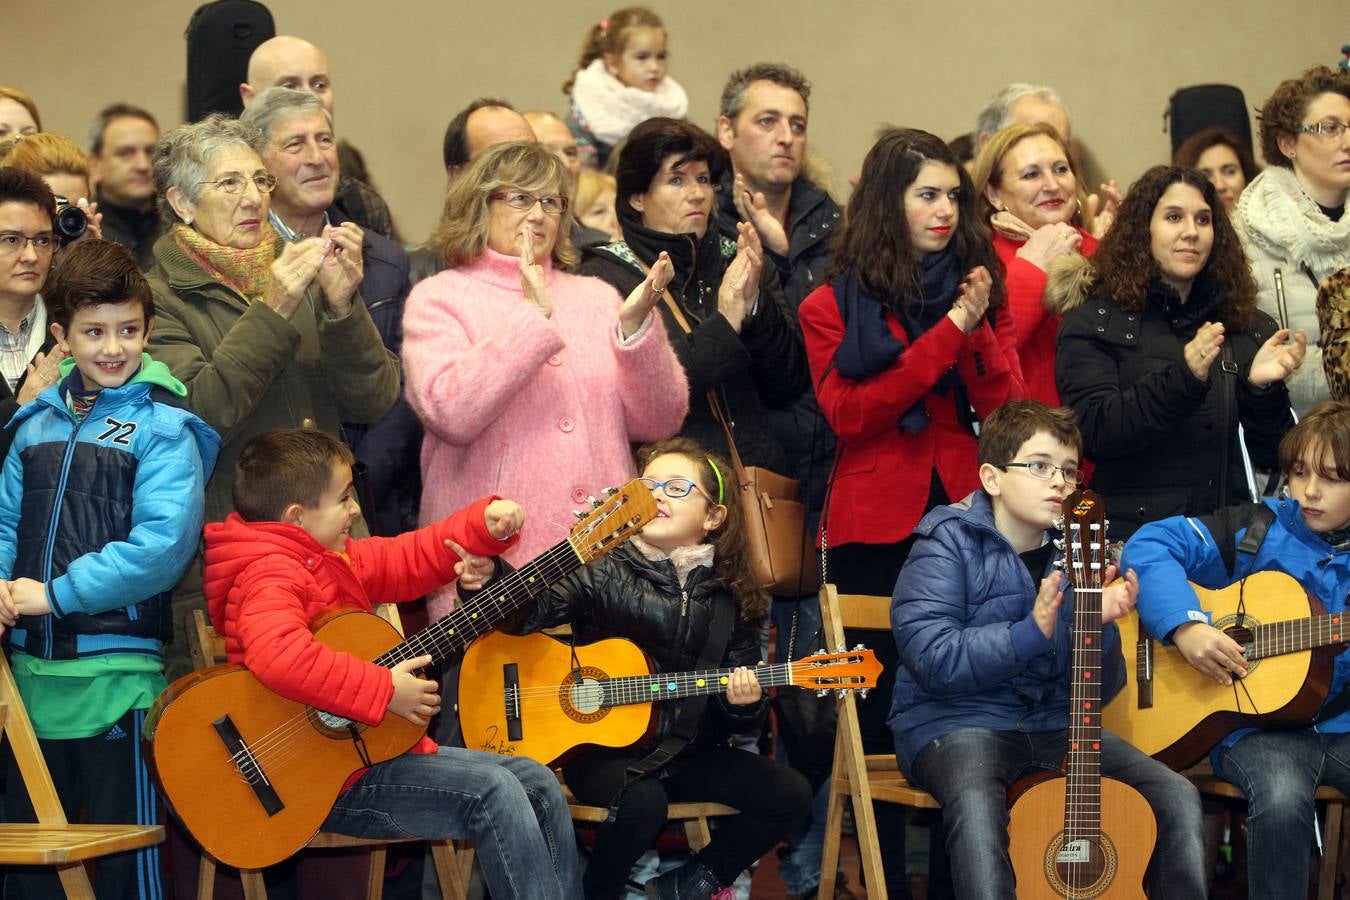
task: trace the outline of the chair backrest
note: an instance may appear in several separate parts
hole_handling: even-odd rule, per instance
[[[228,658],[224,637],[219,634],[209,622],[204,611],[197,608],[192,614],[192,627],[188,635],[189,651],[195,669],[201,669],[226,663]],[[401,623],[397,608],[392,604],[381,604],[376,607],[376,612],[392,624],[402,634]]]
[[[820,592],[820,602],[823,624],[827,641],[836,649],[844,647],[844,628],[890,632],[890,617],[891,598],[877,595],[839,594],[834,584],[824,584]]]

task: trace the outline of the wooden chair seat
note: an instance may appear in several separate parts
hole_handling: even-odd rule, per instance
[[[871,754],[865,756],[866,771],[873,799],[913,808],[938,809],[941,805],[929,793],[910,785],[898,766],[898,761],[894,754]],[[848,791],[848,783],[835,784],[835,789],[843,793]]]
[[[667,812],[667,820],[683,822],[690,850],[695,852],[707,846],[710,841],[709,818],[739,814],[739,810],[722,803],[670,803]],[[609,808],[586,805],[579,802],[564,783],[563,788],[572,819],[577,822],[602,823],[608,818]],[[557,774],[561,782],[561,773]]]
[[[80,824],[50,825],[26,823],[0,823],[0,860],[7,864],[57,866],[158,844],[164,840],[164,827],[111,824]]]

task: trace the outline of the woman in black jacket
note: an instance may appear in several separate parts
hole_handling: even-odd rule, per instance
[[[1058,337],[1055,376],[1062,399],[1080,418],[1087,453],[1097,464],[1091,485],[1108,499],[1114,539],[1128,538],[1141,524],[1175,515],[1196,515],[1249,499],[1237,426],[1242,424],[1253,463],[1259,468],[1273,468],[1279,439],[1293,425],[1285,379],[1301,365],[1307,337],[1278,328],[1255,304],[1256,288],[1235,232],[1211,183],[1194,168],[1157,166],[1144,174],[1127,195],[1114,223],[1091,260],[1052,270],[1051,290],[1064,308],[1079,304],[1065,315]]]
[[[768,704],[753,671],[760,659],[760,634],[769,601],[756,585],[744,554],[744,527],[729,465],[689,440],[678,438],[642,449],[643,479],[657,500],[658,516],[627,544],[552,585],[515,631],[521,634],[570,622],[578,645],[616,636],[633,641],[648,655],[657,671],[668,673],[734,667],[726,692],[657,704],[657,728],[640,746],[618,749],[588,748],[562,766],[567,784],[582,803],[612,808],[613,817],[598,827],[595,844],[583,881],[587,898],[621,897],[628,872],[664,826],[669,802],[721,802],[739,809],[739,815],[722,818],[710,844],[684,866],[647,883],[647,897],[705,900],[732,883],[743,870],[786,837],[807,816],[812,792],[802,775],[770,759],[729,745],[729,736],[758,729]]]
[[[652,118],[635,128],[622,148],[617,169],[617,212],[625,240],[587,249],[579,273],[603,278],[626,297],[664,253],[676,269],[668,296],[681,311],[678,318],[665,301],[658,304],[668,334],[689,378],[691,407],[679,433],[719,452],[727,452],[725,433],[715,419],[706,397],[715,390],[724,413],[734,425],[735,442],[745,464],[787,471],[787,455],[770,428],[767,409],[789,406],[807,386],[808,376],[800,333],[786,314],[775,270],[763,265],[763,251],[754,228],[741,223],[736,241],[720,234],[710,220],[724,156],[713,137],[696,126],[676,119]]]

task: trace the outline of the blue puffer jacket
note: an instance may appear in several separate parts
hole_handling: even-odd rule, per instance
[[[903,772],[912,779],[914,758],[931,742],[958,729],[975,727],[1007,732],[1040,733],[1068,728],[1069,675],[1072,649],[1073,591],[1067,588],[1053,639],[1047,641],[1031,615],[1038,588],[1017,552],[995,526],[990,497],[981,489],[954,505],[936,507],[922,519],[915,533],[919,536],[897,582],[890,618],[902,665],[897,674],[889,722]],[[1120,690],[1125,680],[1118,629],[1110,623],[1103,628],[1103,703]]]
[[[1139,612],[1144,628],[1157,639],[1169,639],[1176,627],[1188,621],[1210,622],[1187,580],[1211,589],[1224,587],[1249,574],[1261,571],[1281,571],[1291,576],[1335,614],[1344,611],[1350,586],[1350,552],[1338,552],[1305,525],[1296,500],[1266,499],[1265,503],[1277,514],[1255,556],[1237,552],[1232,575],[1227,569],[1214,536],[1219,516],[1239,517],[1245,523],[1256,506],[1229,509],[1203,518],[1175,517],[1144,525],[1127,543],[1121,564],[1136,571],[1140,581]],[[1350,649],[1336,657],[1330,696],[1350,687]],[[1315,726],[1321,732],[1350,733],[1350,711]],[[1216,749],[1229,746],[1254,729],[1242,729],[1229,734]],[[1240,542],[1247,529],[1244,523],[1235,530],[1235,544]],[[1291,611],[1290,619],[1307,614]]]
[[[11,635],[15,649],[45,659],[72,659],[125,651],[158,656],[171,631],[169,593],[198,549],[204,513],[204,484],[215,462],[219,440],[215,431],[178,404],[187,391],[162,364],[143,354],[141,369],[124,386],[101,390],[90,413],[78,427],[63,398],[69,389],[82,385],[71,361],[63,363],[63,380],[20,409],[10,424],[18,431],[0,477],[0,579],[31,578],[45,583],[52,614],[21,617]]]

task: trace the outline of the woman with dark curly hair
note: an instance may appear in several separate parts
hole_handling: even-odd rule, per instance
[[[1003,267],[975,210],[971,178],[941,138],[917,129],[888,129],[867,154],[841,230],[836,234],[828,281],[805,299],[798,311],[820,410],[839,439],[821,527],[821,543],[827,548],[828,576],[843,593],[891,594],[925,511],[960,498],[979,488],[975,424],[1007,400],[1022,396],[1024,388],[1014,352],[1001,346],[990,321],[1004,303]],[[861,705],[864,748],[871,753],[894,753],[894,741],[885,723],[898,662],[894,643],[876,648],[886,667],[880,683]],[[890,896],[909,897],[904,868],[904,816],[891,804],[876,804],[876,818]]]
[[[1306,331],[1310,340],[1309,359],[1288,386],[1298,415],[1330,396],[1327,379],[1339,380],[1343,397],[1350,382],[1350,334],[1346,328],[1348,298],[1341,298],[1330,335],[1320,331],[1318,304],[1318,292],[1332,274],[1350,267],[1350,217],[1344,216],[1350,178],[1350,73],[1318,65],[1280,84],[1265,103],[1258,118],[1261,152],[1269,167],[1248,185],[1238,203],[1238,225],[1258,288],[1258,305],[1285,326]],[[1323,348],[1331,358],[1324,365]]]
[[[1227,211],[1231,214],[1246,186],[1254,180],[1260,171],[1254,160],[1249,142],[1222,128],[1213,127],[1198,130],[1179,146],[1173,154],[1172,165],[1195,167],[1211,181]]]
[[[1127,194],[1114,223],[1091,260],[1053,269],[1049,289],[1067,311],[1059,334],[1056,371],[1060,395],[1079,417],[1087,451],[1097,463],[1093,484],[1110,502],[1113,539],[1127,538],[1143,523],[1175,515],[1196,515],[1251,498],[1244,480],[1237,424],[1242,423],[1254,463],[1273,469],[1279,440],[1293,423],[1285,381],[1302,363],[1307,337],[1281,329],[1256,307],[1256,289],[1237,236],[1211,183],[1194,168],[1157,166],[1146,172]]]

